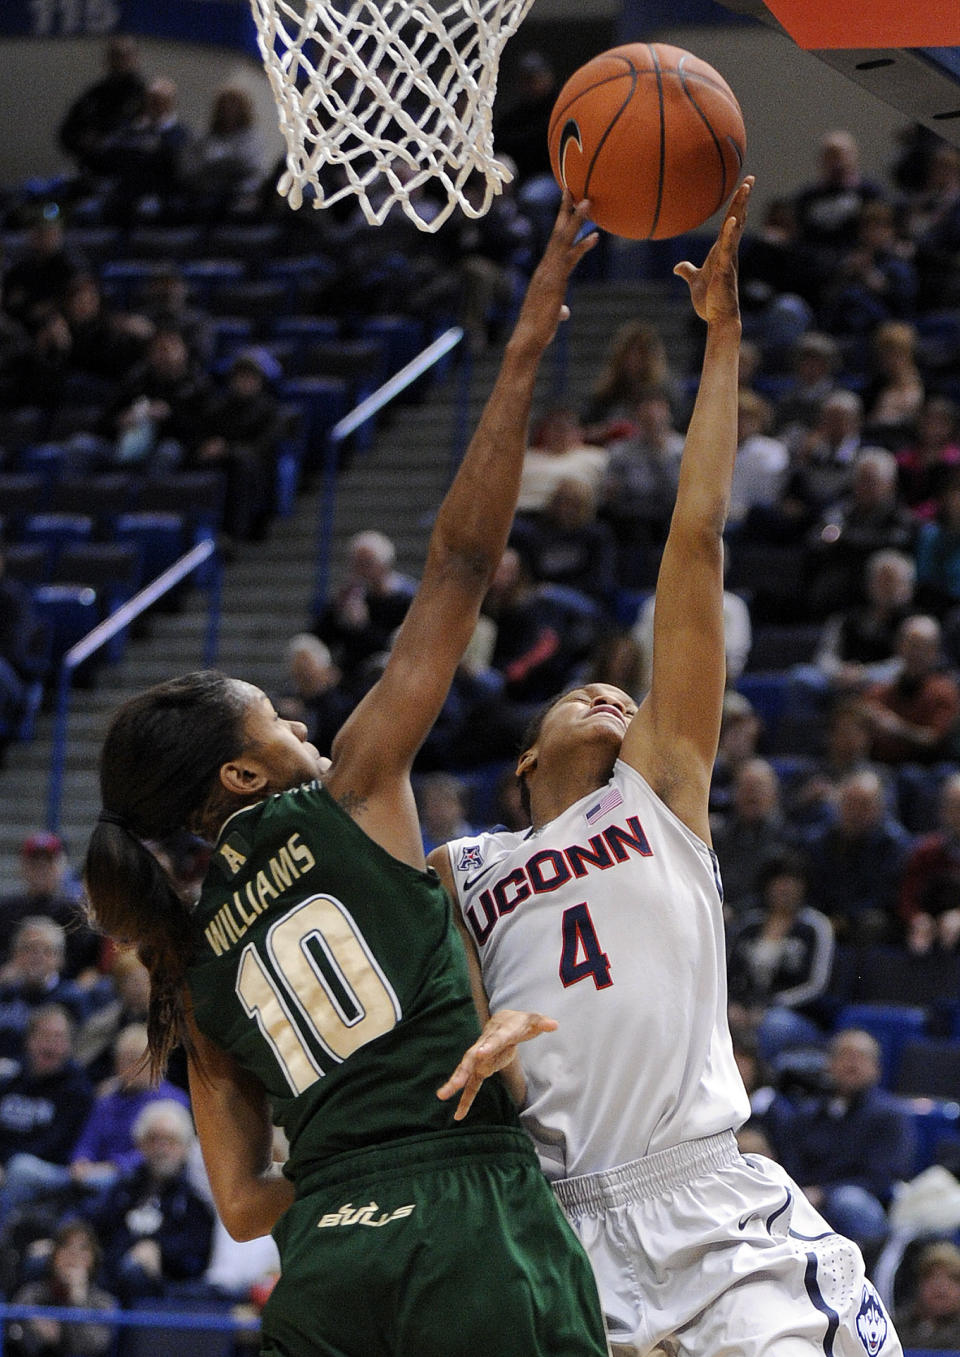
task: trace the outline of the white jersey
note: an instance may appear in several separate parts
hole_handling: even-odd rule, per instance
[[[528,1087],[522,1116],[549,1179],[599,1172],[686,1142],[737,1128],[749,1116],[749,1103],[733,1055],[728,1026],[722,893],[715,855],[625,762],[618,761],[609,784],[575,803],[540,831],[498,832],[457,840],[448,846],[461,911],[478,949],[491,1010],[509,1008],[540,1012],[558,1021],[559,1028],[517,1048]]]

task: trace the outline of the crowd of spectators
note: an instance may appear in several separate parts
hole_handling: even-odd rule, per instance
[[[832,1222],[861,1241],[872,1267],[886,1245],[897,1184],[924,1167],[911,1108],[876,1037],[843,1016],[852,1002],[891,1002],[922,1010],[927,1035],[960,1038],[960,152],[911,130],[884,186],[863,177],[849,132],[824,136],[817,179],[792,198],[773,201],[742,243],[744,331],[738,465],[727,537],[727,695],[711,802],[728,926],[731,1021],[755,1113],[742,1141],[779,1158]],[[4,263],[0,336],[0,471],[17,470],[22,448],[51,437],[63,444],[62,474],[152,477],[215,469],[227,489],[222,530],[241,543],[268,531],[284,414],[282,382],[334,358],[277,330],[280,313],[330,317],[342,342],[376,303],[423,322],[460,316],[477,348],[496,340],[556,199],[540,128],[557,86],[547,61],[533,52],[520,65],[520,99],[498,122],[502,148],[518,163],[517,191],[498,200],[487,218],[421,237],[396,213],[374,230],[348,210],[293,215],[273,195],[275,172],[259,160],[251,103],[240,88],[217,92],[205,134],[184,125],[170,80],[142,74],[135,43],[112,40],[104,78],[69,109],[60,138],[76,167],[54,206],[7,204],[7,227],[25,226],[26,242]],[[142,1081],[144,970],[127,952],[111,953],[77,921],[78,888],[56,836],[34,834],[23,846],[23,882],[0,898],[0,1227],[5,1293],[89,1303],[213,1294],[217,1227],[199,1170],[180,1069],[158,1090]],[[514,532],[440,719],[417,761],[418,789],[427,846],[493,822],[524,826],[509,767],[530,716],[562,686],[598,676],[644,695],[653,651],[652,584],[672,505],[693,386],[650,323],[637,319],[612,336],[584,408],[549,407],[534,426]],[[291,641],[276,704],[324,747],[377,676],[414,591],[384,533],[366,530],[352,539],[343,586]],[[919,1256],[901,1319],[928,1347],[958,1331],[960,1254],[944,1239]],[[23,702],[37,645],[27,589],[0,569],[0,720]],[[19,1351],[58,1351],[54,1331],[23,1326]],[[238,255],[224,291],[252,311],[231,330],[216,293]],[[142,249],[141,272],[116,267]],[[82,1350],[103,1351],[95,1324]],[[776,639],[776,664],[754,660]]]
[[[132,951],[115,949],[85,924],[81,888],[60,837],[37,831],[21,845],[21,886],[0,898],[0,1033],[0,1291],[8,1301],[106,1310],[152,1301],[204,1302],[228,1314],[235,1306],[251,1304],[251,1287],[262,1305],[278,1266],[269,1240],[248,1248],[232,1244],[216,1217],[191,1119],[183,1059],[174,1059],[166,1079],[153,1083],[146,1063],[148,972]],[[39,1319],[12,1326],[7,1335],[12,1351],[25,1357],[114,1352],[117,1330],[108,1324],[66,1324]]]

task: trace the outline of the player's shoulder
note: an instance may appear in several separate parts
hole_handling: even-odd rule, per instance
[[[450,870],[459,890],[470,890],[486,875],[494,865],[510,855],[532,835],[532,830],[510,831],[501,826],[450,841],[445,849]]]

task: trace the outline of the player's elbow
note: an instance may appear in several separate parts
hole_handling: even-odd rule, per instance
[[[430,570],[435,579],[453,586],[468,598],[482,599],[491,581],[502,556],[501,544],[494,551],[481,534],[472,534],[465,530],[454,533],[438,534],[431,547],[424,575]]]
[[[232,1239],[239,1243],[247,1242],[270,1233],[270,1223],[265,1221],[260,1213],[250,1207],[249,1203],[238,1202],[218,1204],[218,1213],[225,1228]]]
[[[722,569],[723,565],[724,543],[723,535],[726,519],[726,506],[718,501],[691,507],[691,511],[675,515],[671,528],[671,536],[681,545],[685,555],[690,559],[696,558],[708,562],[714,562]]]

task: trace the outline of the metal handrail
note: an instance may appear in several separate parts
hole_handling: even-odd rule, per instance
[[[59,832],[69,716],[73,679],[77,668],[180,582],[210,559],[212,567],[206,586],[209,598],[208,620],[204,646],[204,662],[208,667],[215,662],[220,616],[221,568],[215,541],[206,537],[101,622],[69,649],[62,658],[58,678],[50,774],[48,789],[47,828],[52,832]]]
[[[72,1324],[83,1323],[111,1327],[179,1329],[201,1331],[259,1332],[260,1327],[259,1317],[239,1317],[232,1313],[217,1313],[213,1308],[208,1312],[101,1309],[76,1307],[28,1305],[0,1301],[0,1357],[3,1353],[8,1321],[43,1319]]]
[[[459,326],[451,326],[414,358],[400,369],[331,428],[326,437],[322,467],[316,560],[315,598],[314,607],[318,613],[326,600],[329,586],[330,559],[336,502],[336,489],[340,444],[370,420],[391,401],[437,364],[444,356],[462,342],[465,331]],[[462,442],[466,400],[461,400],[462,416],[454,442]],[[464,364],[464,372],[468,373],[470,365]]]

